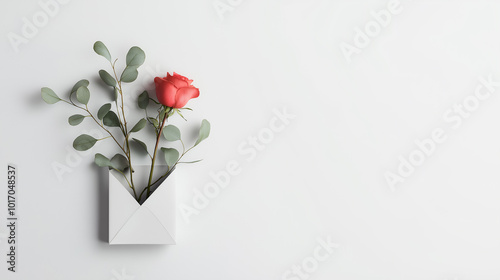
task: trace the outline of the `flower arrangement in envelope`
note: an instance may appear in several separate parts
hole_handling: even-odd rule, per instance
[[[99,75],[104,84],[109,86],[114,98],[94,112],[89,108],[90,94],[88,80],[80,80],[73,87],[67,98],[62,98],[49,88],[45,87],[41,89],[41,96],[46,103],[51,104],[62,102],[73,107],[81,112],[68,118],[69,125],[76,126],[88,119],[100,128],[105,137],[99,138],[86,134],[79,135],[73,142],[73,147],[79,151],[89,150],[99,141],[107,140],[114,143],[118,153],[106,156],[100,153],[95,154],[94,164],[109,169],[109,244],[175,244],[175,180],[173,171],[179,163],[193,163],[198,161],[185,162],[181,161],[188,152],[209,136],[211,124],[206,120],[202,120],[198,136],[193,145],[188,148],[181,138],[181,132],[176,126],[167,123],[169,119],[178,116],[184,119],[183,112],[192,109],[185,107],[188,101],[199,96],[199,89],[192,85],[193,81],[176,73],[154,78],[156,99],[145,90],[138,97],[137,104],[144,117],[132,121],[126,113],[124,99],[126,95],[121,86],[125,83],[133,83],[138,77],[138,68],[145,62],[145,53],[138,47],[131,47],[126,56],[126,65],[120,75],[117,75],[116,60],[113,60],[107,48],[101,41],[94,43],[94,51],[108,60],[112,71],[100,70]],[[150,165],[132,165],[133,157],[141,155],[150,158]],[[148,129],[152,144],[147,146],[148,141],[140,140],[138,135],[149,135],[143,133],[144,128]],[[174,143],[179,148],[173,148]],[[133,145],[138,149],[132,149]]]

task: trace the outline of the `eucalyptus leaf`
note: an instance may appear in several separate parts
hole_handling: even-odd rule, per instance
[[[203,120],[202,121],[201,126],[199,131],[199,135],[197,140],[194,146],[198,145],[198,144],[209,136],[210,132],[210,123],[205,119]]]
[[[142,65],[144,63],[145,59],[145,55],[144,51],[140,48],[136,46],[133,46],[128,52],[126,58],[126,62],[127,66],[134,66],[138,67]]]
[[[181,135],[180,131],[176,126],[172,125],[169,125],[163,128],[163,134],[164,138],[168,141],[176,141],[181,139]]]
[[[149,104],[149,95],[147,91],[145,91],[139,95],[138,100],[138,104],[139,108],[144,109],[146,109]]]
[[[175,109],[176,112],[186,121],[188,120],[184,117],[179,109]]]
[[[133,142],[134,141],[142,147],[146,152],[147,154],[148,152],[147,145],[143,142],[142,141],[135,138],[132,138]]]
[[[120,80],[123,82],[128,83],[132,82],[136,80],[138,75],[137,67],[135,66],[127,66],[124,70],[121,76]]]
[[[57,102],[61,101],[61,100],[53,90],[47,87],[43,87],[41,90],[41,94],[42,98],[46,103],[51,104],[57,103]]]
[[[109,103],[105,103],[107,104],[102,105],[100,109],[99,109],[97,114],[98,118],[98,119],[102,120],[105,116],[110,110],[112,105]]]
[[[96,41],[93,47],[93,48],[96,53],[104,57],[109,61],[111,62],[111,56],[108,49],[107,48],[101,41]]]
[[[76,92],[76,97],[79,102],[86,105],[87,104],[88,104],[90,97],[90,93],[87,87],[82,87],[84,86],[80,87],[79,87]]]
[[[103,155],[99,153],[98,152],[95,156],[94,160],[95,164],[99,166],[100,167],[110,167],[112,165],[110,160],[106,157]]]
[[[104,81],[104,83],[108,85],[113,87],[116,86],[116,81],[108,72],[104,70],[100,70],[99,73],[100,78]]]
[[[117,87],[116,86],[114,90],[115,96],[114,102],[115,101],[117,101],[120,95],[120,93]]]
[[[79,151],[85,151],[93,147],[98,140],[91,136],[86,134],[83,134],[79,136],[74,140],[73,145],[74,148]]]
[[[104,116],[103,120],[103,124],[110,127],[120,127],[120,122],[115,112],[111,111],[110,111]]]
[[[78,81],[73,87],[71,91],[71,95],[75,93],[79,89],[77,88],[84,87],[88,87],[89,85],[89,81],[85,79],[81,79],[83,80]]]
[[[144,119],[139,120],[137,124],[132,128],[130,132],[137,132],[144,128],[146,126],[147,122],[147,120],[143,118]]]
[[[127,168],[129,167],[129,164],[127,158],[121,154],[117,154],[111,158],[111,166],[116,169],[122,172]]]
[[[81,123],[85,118],[85,116],[78,114],[77,114],[70,116],[68,119],[68,123],[73,126],[75,126]]]
[[[161,148],[162,152],[163,150],[165,160],[168,166],[171,167],[176,163],[179,157],[179,153],[176,149],[172,148]]]

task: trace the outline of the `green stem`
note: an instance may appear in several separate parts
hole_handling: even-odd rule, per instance
[[[130,180],[133,187],[134,193],[134,195],[137,201],[139,201],[139,197],[138,199],[135,189],[133,178],[133,170],[131,156],[131,151],[129,141],[129,137],[130,133],[128,132],[127,125],[126,117],[125,115],[124,108],[123,91],[121,86],[121,82],[118,78],[117,76],[115,67],[116,59],[115,62],[111,64],[115,78],[118,84],[118,89],[120,94],[121,102],[121,111],[123,119],[123,124],[121,118],[119,119],[122,124],[122,127],[121,127],[123,134],[125,138],[125,142],[127,150],[126,154],[129,166],[129,168]],[[117,100],[115,100],[115,102],[117,106],[117,111],[119,117],[120,113],[118,107]]]
[[[165,115],[160,126],[159,132],[158,132],[155,146],[153,155],[151,167],[148,182],[148,184],[146,188],[147,190],[147,196],[148,198],[151,194],[151,190],[150,192],[151,186],[151,185],[154,169],[156,158],[158,147],[160,141],[163,128],[167,119],[167,114],[165,114]]]

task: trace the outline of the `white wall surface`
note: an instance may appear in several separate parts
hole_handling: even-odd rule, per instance
[[[495,81],[488,89],[481,80],[500,81],[500,1],[364,1],[300,0],[255,1],[239,0],[143,1],[72,1],[52,7],[44,23],[44,4],[50,1],[3,1],[0,11],[1,95],[0,105],[1,151],[0,225],[6,224],[6,165],[13,162],[19,167],[18,206],[18,272],[10,273],[5,262],[0,263],[0,279],[25,280],[29,279],[72,280],[246,279],[441,280],[500,280],[500,87]],[[109,153],[112,143],[99,143],[88,154],[75,156],[70,145],[75,136],[96,128],[89,122],[70,128],[66,118],[76,112],[63,104],[47,105],[40,99],[40,88],[47,85],[63,96],[79,78],[90,79],[93,109],[109,99],[96,73],[109,65],[92,51],[92,44],[99,39],[105,42],[121,68],[128,48],[139,45],[148,55],[137,82],[126,88],[130,109],[136,110],[134,101],[143,88],[151,87],[153,77],[175,71],[194,79],[202,94],[188,104],[196,111],[186,114],[190,122],[176,121],[185,131],[193,130],[204,117],[212,122],[212,136],[190,155],[190,159],[204,158],[199,164],[178,166],[178,204],[193,207],[194,194],[212,181],[211,172],[219,172],[235,160],[242,171],[200,211],[187,219],[178,213],[178,246],[109,246],[103,239],[106,211],[102,172],[92,164],[94,152]],[[258,150],[249,143],[251,137],[265,135],[276,110],[295,115]],[[7,228],[0,226],[0,253],[7,254]],[[387,171],[402,177],[403,181],[391,187],[386,180]],[[72,170],[58,177],[53,168],[55,163],[65,164]],[[26,24],[35,20],[39,25],[36,31],[22,33]],[[329,252],[319,246],[326,239],[339,246]],[[402,157],[417,165],[398,172]],[[374,15],[392,13],[382,25],[374,21]],[[415,142],[424,141],[430,151],[424,156]],[[17,45],[10,41],[14,33],[25,39]],[[342,50],[349,44],[355,52],[347,56]],[[369,29],[370,36],[360,35],[358,29]],[[306,266],[294,275],[293,265]],[[323,261],[312,260],[318,251]],[[434,135],[433,145],[425,140]]]

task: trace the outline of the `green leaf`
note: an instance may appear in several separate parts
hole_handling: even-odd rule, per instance
[[[133,142],[134,141],[142,147],[146,152],[147,154],[148,152],[147,145],[143,142],[142,141],[135,138],[132,138]]]
[[[139,95],[138,100],[138,104],[139,108],[144,109],[146,109],[149,104],[149,95],[147,91],[145,91]]]
[[[108,85],[113,87],[116,86],[116,81],[108,72],[104,70],[100,70],[99,73],[100,78]]]
[[[144,128],[146,125],[147,124],[147,120],[143,118],[144,119],[139,120],[137,124],[132,128],[130,132],[137,132]]]
[[[176,141],[181,139],[181,135],[180,131],[176,126],[172,125],[167,125],[169,126],[164,127],[163,131],[163,135],[167,141]]]
[[[71,95],[75,93],[79,89],[77,88],[84,87],[88,87],[89,85],[89,81],[85,79],[81,79],[83,80],[78,81],[73,87],[71,91]]]
[[[104,116],[103,120],[103,124],[110,127],[120,127],[120,122],[115,112],[111,111],[110,111]]]
[[[53,90],[47,87],[43,87],[41,90],[41,94],[42,98],[45,102],[49,104],[53,104],[58,102],[61,100]]]
[[[73,145],[74,148],[79,151],[85,151],[93,147],[98,140],[89,135],[85,134],[83,134],[79,136],[74,140]]]
[[[176,163],[179,157],[179,153],[176,149],[172,148],[161,148],[164,154],[165,160],[168,166],[171,167]]]
[[[86,105],[87,104],[88,104],[90,97],[90,93],[87,87],[82,87],[84,86],[80,87],[79,87],[76,92],[76,97],[79,102]]]
[[[127,66],[134,66],[138,67],[142,65],[144,63],[145,59],[145,55],[144,51],[140,48],[136,46],[133,46],[128,52],[126,58],[126,62]]]
[[[99,109],[97,114],[98,118],[98,119],[102,120],[105,116],[110,110],[112,105],[110,103],[106,103]]]
[[[128,83],[132,82],[136,80],[138,75],[137,67],[135,66],[127,66],[124,70],[121,76],[120,80],[123,82]]]
[[[85,116],[78,114],[77,114],[70,116],[68,119],[68,123],[73,126],[75,126],[79,124],[84,120]]]
[[[188,120],[184,117],[179,109],[175,109],[176,112],[186,121]]]
[[[104,57],[109,61],[111,62],[111,56],[108,49],[107,48],[101,41],[96,41],[93,47],[93,48],[95,52],[99,55],[103,56]]]
[[[94,160],[95,164],[99,166],[100,167],[110,167],[112,165],[110,160],[106,157],[103,155],[99,153],[98,152],[95,156]]]
[[[152,117],[148,117],[149,121],[152,123],[155,128],[158,128],[159,127],[159,123],[158,120]]]
[[[115,87],[114,91],[115,95],[115,97],[114,101],[117,101],[118,100],[120,95],[119,90]]]
[[[203,120],[202,121],[201,126],[199,131],[199,135],[197,140],[194,146],[198,145],[198,144],[209,136],[210,132],[210,123],[205,119]]]
[[[127,168],[129,167],[128,161],[126,157],[121,154],[116,154],[111,160],[111,166],[116,169],[121,171],[122,172]]]

